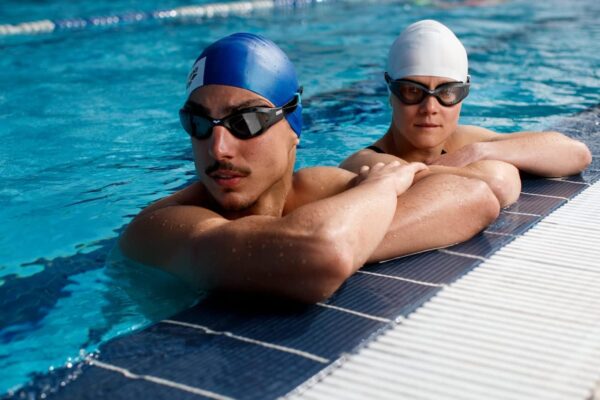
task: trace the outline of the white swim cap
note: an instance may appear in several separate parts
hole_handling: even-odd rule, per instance
[[[393,79],[399,79],[409,76],[433,76],[447,78],[466,83],[468,74],[468,62],[466,50],[460,41],[448,27],[434,20],[422,20],[408,26],[398,37],[392,45],[389,52],[387,66],[387,73]]]

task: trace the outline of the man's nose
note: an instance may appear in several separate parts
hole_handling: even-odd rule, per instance
[[[209,139],[209,155],[216,160],[233,158],[238,139],[235,138],[228,129],[220,125],[218,125],[213,127],[212,133]]]

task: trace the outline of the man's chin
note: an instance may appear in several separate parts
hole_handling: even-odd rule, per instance
[[[255,202],[248,199],[244,199],[239,196],[228,194],[222,197],[217,199],[217,201],[223,211],[234,212],[239,212],[244,211],[252,207]]]

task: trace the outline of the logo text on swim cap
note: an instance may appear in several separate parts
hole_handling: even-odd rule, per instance
[[[186,87],[188,90],[193,80],[197,75],[198,66],[195,66],[190,73],[188,79]]]
[[[186,88],[188,95],[195,89],[199,87],[203,86],[204,74],[205,69],[206,57],[203,57],[195,63],[188,77]]]

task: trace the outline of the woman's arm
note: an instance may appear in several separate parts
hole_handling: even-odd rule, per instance
[[[484,128],[473,126],[459,126],[452,143],[456,150],[450,149],[449,153],[442,155],[433,163],[439,165],[461,167],[482,160],[498,160],[512,164],[520,170],[532,174],[549,177],[565,176],[581,173],[591,162],[591,153],[585,144],[554,131],[540,132],[518,132],[510,134],[499,134]]]

